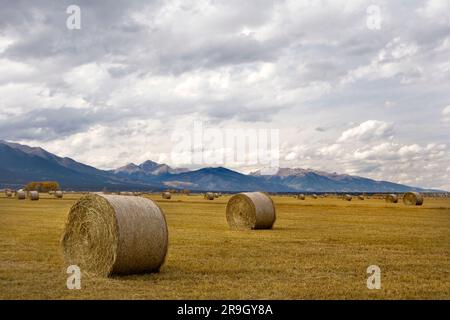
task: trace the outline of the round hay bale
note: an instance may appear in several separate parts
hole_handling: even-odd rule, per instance
[[[276,219],[276,212],[274,204],[271,198],[262,192],[250,192],[248,193],[241,193],[231,197],[227,204],[226,211],[226,218],[231,229],[241,230],[244,229],[271,229]]]
[[[29,194],[29,199],[33,201],[35,201],[39,200],[39,193],[36,191],[30,191]]]
[[[214,194],[212,192],[208,192],[204,195],[204,199],[209,200],[214,200],[215,198]]]
[[[218,193],[214,193],[214,198],[219,198],[219,194]]]
[[[398,203],[398,196],[395,194],[388,194],[385,199],[387,201],[385,202],[392,203]]]
[[[18,190],[16,194],[16,196],[18,200],[22,200],[26,199],[26,195],[25,191],[21,190]]]
[[[315,194],[314,193],[311,197],[314,199],[317,199],[319,197]]]
[[[403,201],[405,205],[411,205],[420,206],[423,204],[424,200],[424,199],[423,195],[417,192],[407,192],[403,197]]]
[[[171,199],[171,193],[169,192],[163,192],[162,194],[162,198],[165,199]]]
[[[168,229],[163,210],[152,201],[143,197],[91,194],[81,198],[74,204],[70,210],[61,243],[66,261],[69,265],[78,265],[83,271],[102,276],[109,276],[113,274],[128,274],[154,272],[158,272],[164,262],[168,248]]]
[[[5,191],[5,194],[7,198],[11,198],[13,194],[12,193],[10,190],[6,190],[8,191]]]
[[[352,201],[352,196],[348,194],[347,193],[344,197],[344,200],[348,201]]]
[[[305,200],[305,195],[303,194],[299,194],[297,197],[297,199],[301,200]]]
[[[61,191],[55,191],[53,194],[55,198],[62,199],[63,197],[63,192]]]
[[[359,195],[358,198],[360,200],[365,200],[365,197],[361,195]]]

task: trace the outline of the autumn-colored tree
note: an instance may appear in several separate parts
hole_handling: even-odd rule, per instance
[[[60,190],[60,186],[58,182],[54,181],[42,181],[38,182],[31,182],[27,184],[24,188],[25,191],[33,191],[44,192],[55,191]]]

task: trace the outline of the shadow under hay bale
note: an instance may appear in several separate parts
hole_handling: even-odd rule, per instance
[[[388,194],[385,199],[387,203],[398,203],[398,196],[395,194]]]
[[[251,192],[247,193],[241,193],[231,197],[227,204],[226,211],[226,215],[227,221],[231,229],[238,230],[263,229],[271,229],[276,219],[276,212],[274,204],[271,198],[262,192]]]
[[[423,204],[424,200],[424,199],[423,195],[417,192],[407,192],[403,197],[403,203],[406,205],[411,205],[420,206]]]
[[[168,246],[168,232],[166,220],[163,211],[151,200],[141,197],[93,194],[85,196],[75,203],[70,210],[61,243],[66,261],[68,265],[77,265],[84,271],[102,276],[109,276],[115,274],[126,274],[158,272],[166,257]]]

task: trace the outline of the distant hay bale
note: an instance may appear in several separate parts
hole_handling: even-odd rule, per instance
[[[26,199],[26,195],[25,191],[21,190],[18,190],[16,194],[16,196],[18,200],[22,200]]]
[[[317,199],[319,197],[315,194],[311,194],[313,195],[311,196],[313,199]]]
[[[171,193],[169,192],[163,192],[162,194],[162,198],[165,199],[171,199]]]
[[[61,191],[55,191],[53,194],[55,198],[62,199],[63,197],[63,192]]]
[[[11,198],[13,194],[12,193],[10,190],[6,190],[5,192],[5,196],[8,198]]]
[[[206,194],[205,192],[204,199],[209,200],[214,200],[215,198],[214,193],[210,192],[207,192]]]
[[[29,194],[29,199],[33,201],[35,201],[39,200],[39,193],[36,191],[30,191]]]
[[[242,193],[232,196],[228,202],[226,209],[226,218],[231,229],[241,230],[244,229],[271,229],[276,219],[276,212],[274,204],[271,198],[262,192],[250,192],[248,193]]]
[[[305,200],[305,195],[303,194],[299,194],[298,196],[297,194],[297,199],[301,200]]]
[[[64,255],[67,265],[77,265],[86,272],[102,276],[109,276],[113,274],[129,274],[153,272],[158,272],[166,257],[168,246],[168,232],[166,220],[163,211],[152,201],[143,197],[91,194],[82,197],[73,205],[69,212],[67,221],[61,242]]]
[[[347,193],[344,197],[344,200],[348,201],[352,201],[352,196],[348,194]]]
[[[218,193],[214,193],[214,198],[218,198],[219,196],[219,194]]]
[[[388,194],[385,199],[387,201],[385,202],[392,203],[398,203],[398,196],[395,194]]]
[[[417,192],[407,192],[403,197],[403,201],[405,205],[411,205],[420,206],[423,204],[424,200],[424,199],[423,195]]]
[[[365,197],[361,195],[359,195],[358,198],[360,200],[365,200]]]

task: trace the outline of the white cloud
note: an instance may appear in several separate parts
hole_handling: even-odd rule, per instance
[[[349,129],[343,132],[337,142],[346,142],[354,140],[363,141],[386,139],[389,139],[390,136],[392,136],[394,127],[392,123],[385,122],[376,120],[369,120],[362,123],[355,127]]]
[[[450,122],[450,105],[446,107],[442,110],[442,116],[443,116],[442,120],[445,122]]]

